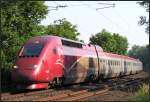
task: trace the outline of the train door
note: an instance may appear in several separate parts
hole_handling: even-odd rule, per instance
[[[108,60],[106,59],[105,58],[103,63],[104,63],[105,74],[104,78],[108,78],[107,77],[109,74],[109,69]]]
[[[127,63],[124,59],[123,63],[124,61],[124,68],[123,66],[125,75],[129,74],[126,72],[128,71],[127,68]]]
[[[77,64],[80,58],[77,56],[77,52],[74,51],[76,51],[74,45],[73,47],[73,42],[68,41],[64,40],[63,40],[62,44],[63,44],[62,48],[63,46],[64,56],[64,63],[63,61],[64,67],[64,75],[65,79],[64,83],[67,84],[76,82],[76,81],[78,77],[77,68],[76,69],[77,65]]]
[[[94,47],[90,46],[89,50],[87,50],[88,51],[88,55],[91,56],[88,58],[88,70],[87,70],[87,75],[89,75],[87,77],[90,78],[91,80],[96,80],[96,79],[98,75],[97,74],[98,73],[98,68],[99,66],[98,66],[98,53],[96,51],[94,51],[95,49],[92,49]],[[94,57],[96,55],[97,56],[96,58]],[[91,78],[92,78],[92,79]]]
[[[49,44],[49,49],[48,53],[50,53],[45,57],[47,57],[47,61],[49,66],[48,65],[49,69],[49,79],[52,81],[59,82],[60,80],[63,76],[63,66],[64,68],[63,63],[63,52],[61,44],[60,45],[59,40],[55,39],[52,39]]]
[[[63,75],[63,67],[64,69],[63,60],[63,51],[61,47],[60,46],[56,46],[53,50],[56,57],[56,60],[54,66],[54,73],[56,78],[61,78]]]

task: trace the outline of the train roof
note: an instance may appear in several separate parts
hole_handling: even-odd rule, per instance
[[[82,42],[69,39],[57,36],[51,35],[43,35],[45,36],[41,36],[39,37],[48,38],[50,37],[59,38],[63,40],[67,40],[68,41],[77,43],[85,45],[85,43],[82,43]]]
[[[104,52],[107,56],[111,57],[122,58],[130,60],[139,61],[141,60],[137,59],[124,55],[120,55],[112,53]]]
[[[53,38],[58,38],[62,40],[66,40],[71,42],[78,43],[84,45],[88,45],[90,44],[86,44],[82,42],[68,39],[66,38],[61,37],[52,35],[45,35],[41,36],[37,36],[38,39],[40,37],[46,39],[51,38],[55,37]],[[128,59],[128,60],[141,61],[138,59],[136,59],[128,56],[115,54],[113,53],[108,52],[110,53],[106,52],[104,52],[107,56],[111,57],[120,58]],[[95,45],[97,49],[103,52],[103,50],[102,47],[98,46],[100,45]],[[33,37],[31,38],[35,38],[37,37]],[[90,45],[92,45],[91,43]]]

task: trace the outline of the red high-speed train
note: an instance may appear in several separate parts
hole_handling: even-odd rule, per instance
[[[67,84],[78,83],[86,81],[93,81],[104,78],[118,77],[124,75],[134,74],[139,72],[143,69],[141,61],[138,60],[127,56],[119,55],[105,52],[104,53],[102,48],[96,45],[86,44],[80,42],[67,39],[61,37],[46,35],[48,36],[42,36],[34,37],[30,39],[23,45],[18,54],[15,62],[14,69],[12,72],[12,80],[16,87],[20,88],[31,89],[48,88],[55,85]]]

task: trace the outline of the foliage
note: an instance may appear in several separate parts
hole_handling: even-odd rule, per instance
[[[140,21],[137,23],[140,25],[145,25],[146,26],[145,31],[148,35],[149,33],[149,17],[147,20],[145,16],[140,16]],[[149,1],[140,1],[142,2],[137,2],[139,5],[145,8],[148,13],[149,11]]]
[[[129,49],[128,55],[132,57],[140,59],[142,61],[144,68],[145,71],[148,71],[149,69],[149,46],[148,45],[146,46],[140,46],[134,45],[130,51]]]
[[[84,40],[78,40],[83,43],[84,43]]]
[[[113,39],[115,39],[116,43],[115,42],[116,45],[115,52],[119,54],[125,54],[123,55],[127,54],[128,42],[127,38],[125,37],[123,37],[118,34],[113,33],[115,34],[113,34]]]
[[[77,26],[75,25],[73,25],[68,21],[64,18],[65,19],[61,19],[54,21],[54,24],[52,24],[48,25],[47,29],[46,30],[46,34],[59,36],[62,37],[68,38],[74,40],[78,40],[77,36],[80,34],[77,30]]]
[[[135,96],[135,101],[143,101],[141,102],[146,101],[148,102],[149,100],[149,85],[145,84],[143,84],[138,91]]]
[[[33,36],[40,35],[42,28],[43,27],[37,24],[39,24],[41,20],[45,18],[47,13],[48,13],[48,9],[47,6],[45,6],[43,1],[1,1],[1,31],[0,40],[1,46],[0,55],[2,76],[2,80],[3,82],[3,78],[7,77],[6,72],[10,72],[12,67],[15,56],[17,52],[20,47],[29,37]]]
[[[103,30],[95,35],[92,35],[90,38],[90,42],[91,44],[95,44],[100,46],[105,50],[103,51],[111,52],[119,54],[121,54],[125,55],[127,53],[128,43],[127,38],[125,37],[123,37],[118,34],[114,33],[112,34],[104,29]]]

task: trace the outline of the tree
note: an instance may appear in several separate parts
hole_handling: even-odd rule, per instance
[[[141,60],[143,64],[144,68],[144,70],[148,72],[149,68],[149,46],[148,45],[144,46],[140,46],[134,45],[130,51],[129,49],[128,55],[130,56]]]
[[[148,35],[149,33],[149,19],[150,18],[146,19],[146,16],[140,16],[140,21],[139,19],[138,23],[140,26],[145,25],[146,26],[145,31]],[[139,5],[145,8],[148,13],[149,11],[149,1],[140,1],[142,2],[137,2]]]
[[[114,37],[112,38],[116,41],[115,45],[116,43],[115,48],[115,52],[119,54],[125,54],[126,55],[127,54],[128,42],[127,38],[119,35],[119,34],[114,33],[112,36]]]
[[[54,21],[54,24],[52,24],[48,25],[47,29],[46,30],[46,34],[59,36],[62,37],[68,38],[74,40],[78,40],[77,36],[80,34],[77,30],[77,26],[75,25],[73,25],[68,21],[64,18],[65,19],[61,19]]]
[[[3,77],[5,75],[7,78],[8,74],[5,73],[6,70],[10,72],[10,69],[12,69],[13,63],[16,53],[20,47],[29,37],[33,36],[40,35],[39,31],[41,28],[42,27],[38,25],[41,21],[41,20],[45,18],[47,13],[48,13],[48,8],[44,3],[43,1],[9,1],[5,0],[7,1],[1,1],[1,30],[0,41],[1,45],[0,56],[1,63],[2,75]]]
[[[92,35],[90,38],[90,42],[91,44],[95,44],[100,46],[105,50],[103,51],[110,52],[111,52],[119,54],[124,54],[124,56],[127,52],[128,44],[127,38],[125,37],[120,36],[120,35],[115,33],[113,34],[112,34],[104,29],[103,30],[95,35]]]
[[[83,43],[84,43],[84,40],[78,40]]]

